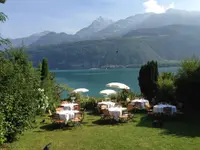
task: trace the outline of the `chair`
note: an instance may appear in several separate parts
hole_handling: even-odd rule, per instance
[[[75,105],[74,108],[74,110],[76,110],[80,111],[80,105]]]
[[[57,108],[55,104],[55,102],[53,105],[55,109]]]
[[[126,122],[132,119],[133,119],[134,116],[135,115],[129,112],[125,112],[119,117],[122,122]]]
[[[150,104],[145,104],[145,107],[148,113],[152,113],[153,111],[152,106],[151,108]]]
[[[109,112],[108,109],[103,109],[102,111],[103,115],[102,113],[101,118],[103,120],[108,119],[112,119],[112,117]]]
[[[67,104],[69,102],[67,101],[62,101],[61,104]]]
[[[129,112],[133,110],[134,109],[133,105],[129,105],[128,104],[127,109]]]
[[[100,106],[101,110],[108,109],[108,106],[104,104],[103,104]]]
[[[172,113],[172,108],[170,107],[164,107],[163,110],[164,113],[168,115],[171,115]]]
[[[61,120],[59,114],[53,113],[52,117],[51,118],[53,123],[56,124],[60,124],[60,125],[64,124],[66,122],[63,120]],[[61,127],[62,127],[63,126],[61,126]]]
[[[49,116],[47,117],[51,117],[52,115],[52,113],[50,109],[48,109]]]
[[[64,110],[64,107],[62,106],[60,106],[56,108],[56,112],[60,112],[60,111]]]
[[[135,108],[137,109],[141,109],[141,103],[139,102],[135,102]]]
[[[79,113],[75,113],[75,115],[73,119],[71,121],[74,125],[75,126],[80,126],[80,125],[84,118],[84,113],[82,112],[77,112]]]

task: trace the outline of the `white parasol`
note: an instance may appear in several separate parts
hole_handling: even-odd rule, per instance
[[[100,91],[100,94],[106,95],[109,96],[107,95],[117,94],[117,92],[115,90],[107,89],[105,90]]]
[[[122,89],[129,89],[131,88],[126,85],[122,83],[114,82],[111,83],[108,83],[106,86],[108,87]]]
[[[76,89],[72,92],[75,93],[84,93],[89,92],[89,90],[85,88],[80,88]]]

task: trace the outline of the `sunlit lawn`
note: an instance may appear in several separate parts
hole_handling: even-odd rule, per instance
[[[53,129],[48,125],[50,122],[49,120],[47,124],[42,124],[38,123],[38,128],[31,131],[26,132],[19,140],[11,144],[10,145],[10,149],[17,150],[42,150],[45,145],[51,142],[51,150],[129,150],[179,150],[200,150],[200,128],[199,124],[193,125],[189,125],[192,123],[185,123],[177,121],[169,121],[164,123],[163,129],[156,128],[152,128],[150,120],[142,119],[143,115],[137,114],[134,122],[127,123],[114,125],[100,125],[94,122],[100,118],[99,116],[86,115],[82,126],[70,129],[67,128],[63,130],[61,129]],[[41,117],[38,121],[42,121]]]

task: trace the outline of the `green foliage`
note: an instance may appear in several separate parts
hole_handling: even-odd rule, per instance
[[[158,80],[158,91],[156,97],[156,101],[157,103],[161,102],[165,102],[175,104],[175,91],[176,89],[174,84],[175,78],[174,74],[172,73],[163,72],[159,77]]]
[[[93,112],[96,106],[97,106],[98,100],[96,98],[90,97],[82,97],[80,100],[81,108],[83,108],[87,110],[93,110]]]
[[[5,3],[7,1],[5,0],[0,0],[0,3]]]
[[[151,59],[156,60],[161,60],[161,58],[156,54],[152,50],[149,46],[144,45],[144,47],[140,45],[141,39],[131,39],[121,38],[123,39],[102,40],[84,41],[72,43],[67,43],[54,45],[38,46],[33,46],[29,47],[29,52],[32,56],[31,60],[37,65],[39,61],[41,61],[45,56],[49,61],[49,67],[52,69],[62,69],[85,68],[98,68],[103,67],[103,68],[107,67],[107,68],[111,67],[127,66],[127,67],[132,66],[139,64],[139,65],[146,61]]]
[[[4,125],[5,127],[5,119],[4,114],[0,112],[0,145],[1,145],[6,141],[5,134],[6,133],[5,129]]]
[[[199,111],[199,108],[200,102],[198,99],[199,95],[200,79],[200,61],[196,59],[193,58],[193,59],[183,61],[182,64],[181,68],[177,72],[175,84],[177,88],[176,92],[177,98],[178,101],[183,103],[184,105],[185,111],[189,111],[190,112],[195,111]]]
[[[38,71],[40,71],[41,79],[41,86],[43,90],[44,88],[44,95],[42,99],[43,99],[43,100],[42,104],[44,101],[47,105],[48,102],[48,107],[52,110],[55,108],[52,106],[60,100],[60,93],[59,89],[60,90],[59,86],[57,86],[55,79],[55,77],[53,73],[49,72],[48,62],[47,59],[43,59],[42,64],[39,65],[39,67]],[[46,105],[42,107],[45,109],[46,109]],[[46,99],[44,98],[47,97]],[[47,99],[48,97],[48,101]]]
[[[71,96],[73,95],[68,93],[72,93],[70,92],[74,89],[72,88],[71,88],[67,85],[61,84],[57,84],[56,86],[57,96],[60,97],[62,96],[63,92],[68,92],[66,93]],[[71,100],[70,97],[69,99]]]
[[[120,101],[126,101],[128,97],[130,100],[131,100],[135,98],[135,93],[134,93],[130,90],[123,90],[119,92],[117,96],[117,100]]]
[[[0,46],[10,44],[10,41],[7,39],[5,39],[0,36]],[[8,18],[7,15],[6,15],[2,12],[0,12],[0,22],[4,23],[7,19]],[[4,3],[6,1],[4,0],[4,2],[2,1],[0,1],[0,3]]]
[[[0,53],[0,92],[1,90],[0,99],[1,100],[0,107],[0,113],[4,114],[4,118],[5,122],[4,123],[5,137],[7,141],[13,141],[19,133],[22,133],[26,128],[31,127],[31,124],[35,117],[38,106],[38,93],[39,95],[38,89],[40,85],[39,75],[36,70],[32,66],[32,64],[28,61],[28,57],[24,53],[23,49],[15,49],[8,51],[4,51]]]
[[[44,58],[42,62],[41,75],[41,80],[43,81],[48,78],[49,74],[49,70],[48,63],[47,59]]]
[[[2,131],[0,137],[0,145],[5,141],[10,142],[16,139],[18,135],[27,129],[32,127],[34,121],[37,114],[42,114],[46,111],[47,107],[52,108],[54,103],[59,99],[57,92],[57,89],[53,74],[51,73],[44,74],[44,80],[41,80],[41,69],[37,69],[33,68],[32,63],[28,61],[28,57],[24,51],[22,47],[18,49],[12,49],[8,51],[0,51],[0,92],[1,90],[0,97],[0,131]],[[40,86],[42,81],[42,87]]]
[[[147,62],[147,64],[143,65],[140,70],[139,72],[139,76],[138,79],[141,92],[145,97],[146,98],[151,101],[154,97],[155,98],[157,92],[158,86],[157,87],[158,73],[158,66],[156,61],[149,61],[151,62]]]

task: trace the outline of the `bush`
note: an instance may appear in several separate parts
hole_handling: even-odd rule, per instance
[[[5,124],[5,136],[8,141],[13,141],[16,137],[18,133],[21,133],[30,126],[35,117],[38,106],[38,93],[37,89],[38,89],[40,85],[40,81],[38,72],[33,68],[30,62],[28,62],[28,58],[24,52],[22,48],[13,50],[1,52],[0,57],[1,68],[0,71],[0,89],[1,93],[0,97],[1,101],[0,108],[0,112],[4,114]]]
[[[161,74],[158,79],[158,90],[156,98],[156,102],[158,103],[161,102],[165,102],[169,103],[176,104],[175,99],[175,91],[176,89],[174,84],[175,78],[173,73],[167,73],[165,72]]]
[[[199,97],[200,78],[200,61],[197,59],[189,59],[191,60],[183,61],[181,67],[178,71],[176,77],[175,84],[177,88],[176,90],[177,100],[182,103],[183,103],[184,107],[184,111],[191,112],[196,111],[200,112],[199,107],[200,104]]]
[[[5,130],[4,123],[5,125],[5,119],[3,114],[1,112],[0,114],[0,145],[1,145],[6,141],[5,134],[6,131]]]
[[[32,64],[28,61],[28,56],[24,52],[22,47],[18,49],[14,49],[7,51],[0,51],[0,62],[1,66],[0,71],[0,116],[0,130],[5,132],[1,132],[0,139],[0,143],[1,145],[4,141],[11,142],[16,139],[18,134],[20,134],[25,130],[32,127],[36,115],[44,113],[46,108],[56,100],[56,93],[54,79],[49,74],[48,78],[44,84],[45,90],[43,91],[39,90],[41,85],[41,79],[40,72],[34,68],[33,68]]]

